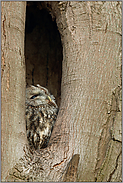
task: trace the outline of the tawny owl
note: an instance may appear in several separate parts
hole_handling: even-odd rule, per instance
[[[57,116],[58,108],[57,104],[56,104],[54,96],[49,93],[47,89],[39,85],[35,86],[32,85],[26,88],[26,123],[27,137],[30,146],[36,148],[34,149],[38,149],[46,147],[50,138],[55,121]]]

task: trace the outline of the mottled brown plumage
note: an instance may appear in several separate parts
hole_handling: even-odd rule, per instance
[[[29,143],[30,146],[36,148],[34,149],[38,149],[46,147],[50,138],[51,134],[56,118],[57,117],[58,107],[55,101],[55,98],[50,94],[46,88],[39,86],[41,85],[34,86],[32,85],[26,88],[26,124],[27,136]]]

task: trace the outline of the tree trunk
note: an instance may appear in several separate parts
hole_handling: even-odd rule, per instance
[[[72,181],[99,181],[120,182],[122,176],[121,149],[122,151],[121,136],[121,55],[121,2],[91,2],[41,2],[41,6],[49,10],[53,18],[56,17],[56,22],[62,38],[63,53],[62,72],[61,97],[61,103],[57,119],[48,147],[34,152],[30,150],[27,145],[22,153],[19,160],[10,165],[7,170],[10,170],[6,180],[13,181]],[[14,112],[14,106],[9,112],[8,107],[15,100],[14,96],[23,96],[24,92],[24,88],[20,82],[21,78],[17,81],[16,62],[18,60],[18,66],[23,67],[19,65],[20,57],[17,55],[13,65],[12,75],[8,74],[7,66],[4,63],[9,63],[10,59],[6,58],[10,49],[7,52],[6,57],[3,55],[3,68],[7,70],[5,75],[6,79],[2,80],[5,93],[2,92],[2,109],[6,113],[7,117],[2,113],[2,121],[6,119],[6,123],[2,127],[2,146],[9,149],[9,161],[13,161],[13,150],[7,147],[8,143],[4,140],[14,136],[8,134],[7,127],[14,133],[12,128],[8,123],[13,122],[14,129],[17,130],[17,126],[19,122],[15,116],[13,120],[13,115],[8,116]],[[7,23],[6,11],[8,17],[14,12],[14,8],[10,10],[11,14],[7,11],[8,3],[13,7],[16,5],[21,8],[21,13],[25,11],[25,2],[4,2],[2,11],[3,15],[3,26],[2,39],[4,44],[9,35],[6,35],[7,27],[5,29],[5,20]],[[20,116],[15,108],[17,117],[23,116],[21,124],[25,133],[24,121],[24,112]],[[8,83],[7,76],[11,78],[13,77],[11,91],[8,88]],[[20,107],[18,100],[15,101],[17,109],[18,105],[23,112],[24,99],[21,99],[22,104]],[[12,145],[18,141],[14,139],[9,146],[18,150],[18,146]],[[18,139],[19,147],[21,143],[26,143],[26,140]],[[17,77],[24,77],[24,75],[19,73]],[[3,53],[7,50],[3,44]],[[8,99],[10,103],[3,102]],[[8,156],[3,150],[4,156]],[[4,160],[2,164],[6,168]],[[24,33],[22,26],[20,30]],[[10,91],[13,95],[8,94]],[[14,90],[15,85],[17,89]],[[24,22],[24,16],[22,23]],[[16,86],[14,83],[16,80]],[[7,135],[3,136],[3,133]],[[4,145],[5,141],[7,145]],[[23,93],[18,93],[23,91]]]
[[[19,158],[24,154],[23,147],[26,142],[25,123],[25,72],[24,49],[24,40],[25,18],[25,14],[26,2],[1,2],[2,6],[1,5],[2,13],[2,52],[1,81],[2,91],[1,89],[2,101],[2,113],[1,117],[2,121],[1,125],[2,149],[1,148],[2,156],[2,181],[4,181],[7,175],[9,170],[18,162]]]

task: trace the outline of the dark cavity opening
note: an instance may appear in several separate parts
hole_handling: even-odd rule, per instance
[[[51,94],[53,94],[56,99],[57,104],[58,106],[60,105],[61,93],[61,87],[62,67],[62,63],[63,55],[61,39],[60,34],[58,30],[57,25],[55,20],[53,21],[51,16],[47,10],[46,9],[42,9],[38,7],[37,2],[27,2],[26,20],[25,39],[25,51],[26,73],[26,85],[30,85],[32,84],[34,85],[39,84],[42,86],[47,88]]]

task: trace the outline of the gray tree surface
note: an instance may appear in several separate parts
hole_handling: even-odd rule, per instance
[[[1,122],[2,120],[1,127],[1,148],[2,158],[1,156],[2,164],[2,171],[1,176],[3,181],[7,175],[9,171],[18,161],[20,157],[24,155],[23,148],[22,146],[26,143],[25,124],[25,71],[24,48],[24,40],[25,18],[26,2],[9,2],[1,2],[2,18],[2,29],[1,33],[2,41],[1,47],[2,45],[1,74],[1,87],[2,85],[1,92],[2,99],[1,112],[2,110],[1,117]]]
[[[29,149],[26,138],[25,119],[24,115],[25,111],[25,73],[24,50],[24,38],[26,6],[26,2],[2,2],[2,181],[56,181],[64,181],[71,182],[77,181],[118,182],[122,182],[122,168],[121,115],[121,102],[122,98],[121,91],[121,78],[122,80],[121,67],[122,64],[121,59],[122,52],[121,41],[121,6],[122,2],[106,2],[102,1],[92,2],[64,2],[61,1],[57,2],[40,2],[39,6],[48,10],[54,20],[56,17],[56,21],[61,37],[63,49],[62,74],[61,91],[61,99],[59,111],[57,119],[48,147],[34,152]]]

